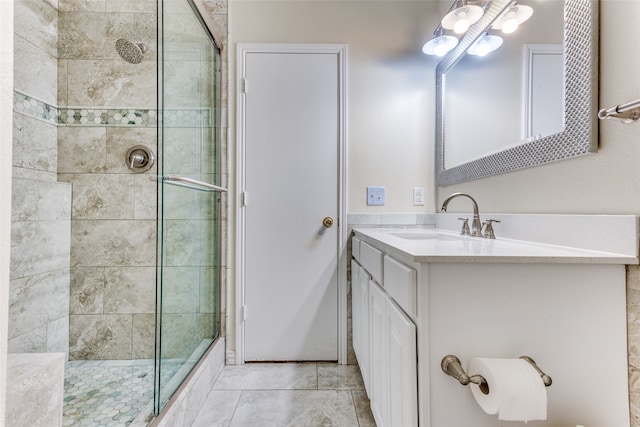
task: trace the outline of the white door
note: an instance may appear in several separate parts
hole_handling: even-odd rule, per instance
[[[244,171],[244,188],[247,200],[244,208],[244,361],[285,361],[338,360],[338,281],[340,154],[341,116],[340,57],[336,52],[246,52],[243,59]]]
[[[562,45],[553,44],[547,45],[525,45],[525,61],[526,79],[525,84],[527,89],[525,103],[525,138],[540,136],[542,137],[561,132],[564,128],[564,50]]]

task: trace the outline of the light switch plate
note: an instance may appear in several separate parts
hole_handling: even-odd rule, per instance
[[[413,190],[413,205],[416,206],[424,206],[425,202],[424,201],[424,187],[414,187]]]
[[[385,187],[367,187],[367,205],[372,206],[376,206],[385,205]]]

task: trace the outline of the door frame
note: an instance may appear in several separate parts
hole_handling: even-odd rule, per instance
[[[338,83],[339,87],[338,104],[339,113],[338,152],[338,241],[336,251],[337,260],[338,312],[338,364],[347,364],[347,254],[346,250],[348,238],[347,229],[347,196],[346,181],[347,173],[346,120],[347,116],[346,93],[347,70],[346,65],[347,46],[343,44],[282,44],[238,43],[236,61],[236,181],[237,185],[236,198],[236,284],[235,313],[236,339],[235,364],[245,364],[244,326],[245,284],[246,286],[245,231],[246,213],[244,199],[244,194],[246,190],[245,157],[246,142],[245,135],[245,119],[244,77],[246,73],[246,56],[251,53],[336,54],[338,59]]]

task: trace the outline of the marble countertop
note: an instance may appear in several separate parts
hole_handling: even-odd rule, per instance
[[[578,264],[638,264],[638,258],[625,254],[597,251],[564,246],[501,238],[493,239],[465,236],[446,230],[431,228],[354,228],[355,236],[387,253],[395,253],[413,262],[454,262],[477,263],[546,263],[559,264],[563,263]]]

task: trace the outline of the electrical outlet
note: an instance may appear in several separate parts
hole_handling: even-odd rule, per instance
[[[385,204],[385,187],[367,187],[367,205],[372,206],[379,206]]]
[[[422,187],[414,187],[413,190],[413,205],[416,206],[424,206],[425,202],[424,201],[424,188]]]

